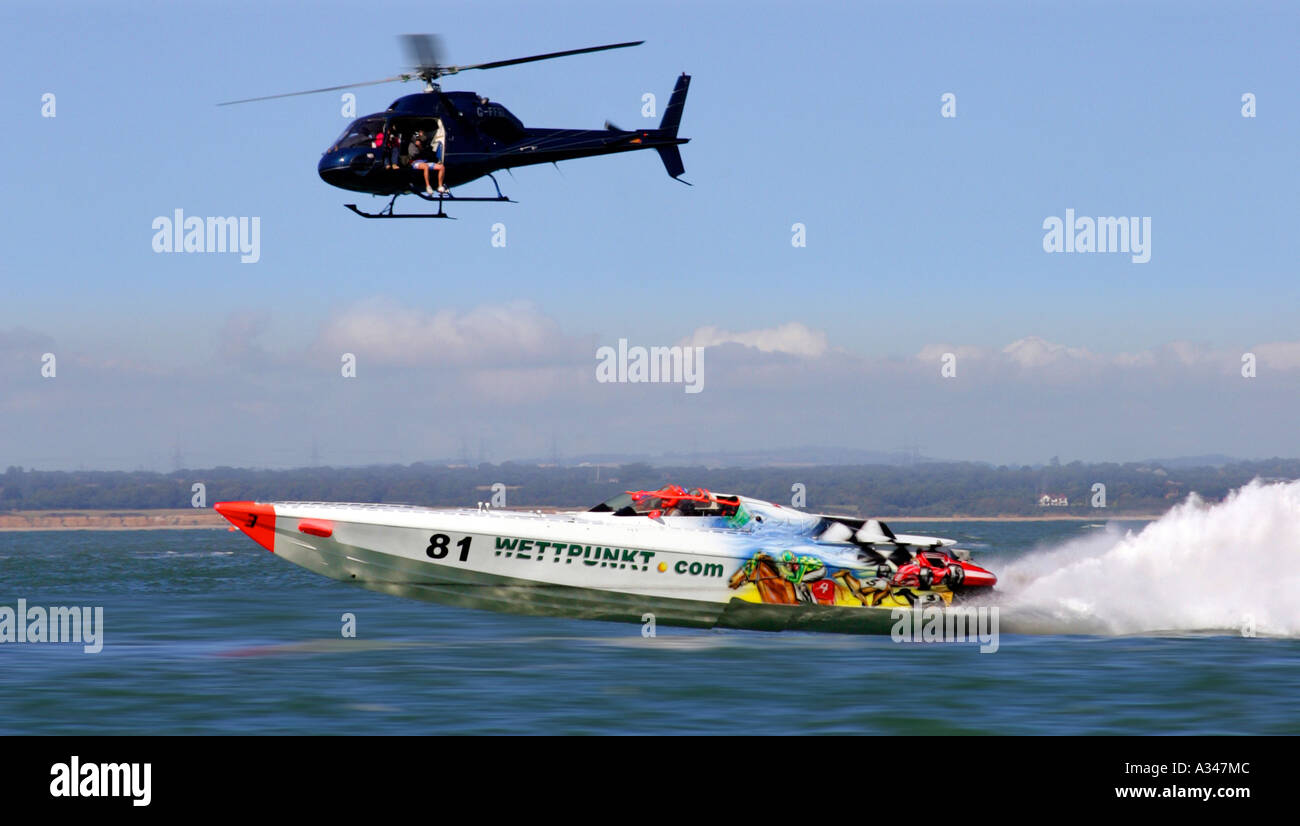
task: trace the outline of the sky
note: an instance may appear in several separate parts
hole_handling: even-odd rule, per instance
[[[1300,127],[1300,9],[1285,3],[590,2],[17,3],[0,8],[3,189],[10,203],[0,234],[0,466],[113,469],[192,467],[414,462],[470,454],[488,459],[789,448],[918,449],[927,456],[1007,463],[1114,461],[1219,453],[1246,458],[1300,455],[1293,413],[1300,402],[1300,293],[1295,225]],[[488,95],[533,127],[655,126],[679,72],[693,75],[682,123],[687,187],[672,181],[649,151],[531,168],[497,176],[514,204],[459,204],[453,221],[363,221],[340,205],[380,208],[383,201],[330,188],[315,175],[318,158],[347,124],[338,92],[221,108],[216,102],[382,78],[406,68],[396,34],[441,32],[454,64],[641,39],[637,48],[447,77],[442,87]],[[155,218],[184,215],[258,217],[260,257],[154,252]],[[597,353],[623,339],[631,346],[704,347],[702,384],[599,382]],[[1150,261],[1121,252],[1047,253],[1045,220],[1075,216],[1149,218]],[[376,112],[415,87],[395,84],[357,88],[357,114]],[[355,356],[355,378],[342,376],[343,353]],[[661,111],[642,117],[647,92]]]

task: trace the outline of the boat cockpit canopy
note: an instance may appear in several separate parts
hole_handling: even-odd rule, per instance
[[[739,507],[739,497],[713,494],[702,488],[687,490],[674,484],[655,491],[625,491],[591,508],[591,512],[611,513],[616,516],[709,516],[730,517],[735,516]]]

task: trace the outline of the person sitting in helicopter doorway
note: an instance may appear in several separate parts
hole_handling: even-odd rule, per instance
[[[412,168],[423,170],[426,187],[425,191],[427,195],[433,195],[434,191],[430,183],[429,168],[436,170],[438,177],[437,193],[445,195],[449,193],[449,189],[444,185],[445,167],[445,152],[446,134],[441,120],[436,121],[437,127],[430,149],[425,149],[424,142],[427,138],[423,132],[417,133],[411,148]],[[431,149],[432,160],[427,156]]]

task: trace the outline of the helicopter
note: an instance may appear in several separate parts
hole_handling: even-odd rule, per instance
[[[616,43],[469,65],[444,65],[443,50],[439,36],[414,34],[401,36],[415,67],[409,72],[378,80],[225,102],[221,106],[335,91],[392,82],[422,81],[424,91],[398,98],[385,111],[360,117],[350,123],[322,155],[317,167],[319,176],[330,185],[351,191],[391,197],[387,206],[378,212],[367,212],[350,203],[344,207],[367,219],[450,218],[443,208],[444,202],[508,202],[493,173],[524,166],[654,148],[671,178],[690,185],[680,177],[686,171],[678,147],[690,140],[677,136],[691,77],[683,72],[677,81],[658,128],[625,131],[606,121],[603,129],[528,128],[503,105],[473,91],[442,91],[438,79],[465,71],[489,69],[641,45],[644,41]],[[437,204],[437,213],[394,213],[397,197],[409,194]],[[496,196],[474,197],[454,195],[450,189],[487,176],[496,188]],[[426,162],[443,161],[438,191],[428,185],[425,170],[415,168],[413,152]],[[441,156],[425,157],[440,125],[445,136]]]

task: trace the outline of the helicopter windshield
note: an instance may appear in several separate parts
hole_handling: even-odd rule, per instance
[[[334,144],[330,151],[372,145],[376,135],[382,131],[385,119],[381,117],[371,117],[359,119],[349,124]]]

